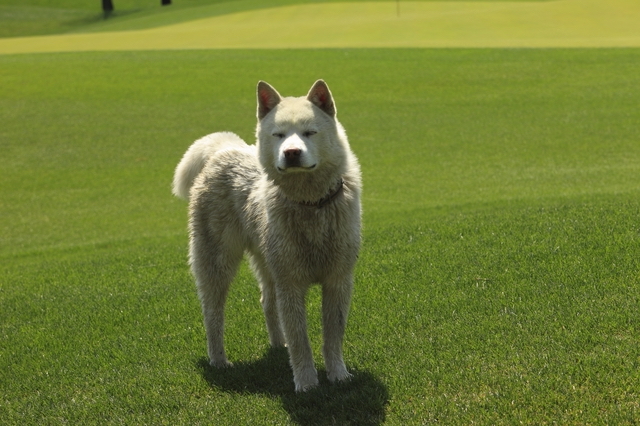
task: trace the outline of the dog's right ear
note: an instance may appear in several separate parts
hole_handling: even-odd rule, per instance
[[[257,98],[258,102],[257,115],[258,119],[261,120],[276,106],[280,103],[281,99],[282,99],[280,95],[272,86],[267,83],[263,81],[259,81],[257,88]]]

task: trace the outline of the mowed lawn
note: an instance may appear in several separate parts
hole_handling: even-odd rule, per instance
[[[637,138],[638,50],[333,50],[327,51],[234,51],[74,54],[3,56],[2,61],[1,297],[1,416],[7,423],[211,423],[357,424],[486,423],[633,423],[638,417],[638,237],[640,145]],[[254,123],[254,84],[262,77],[287,94],[303,94],[317,76],[328,80],[364,173],[364,238],[346,344],[346,359],[357,378],[350,386],[323,386],[309,396],[295,396],[285,355],[269,353],[254,280],[244,266],[228,303],[227,351],[238,368],[224,373],[208,369],[199,307],[186,263],[186,205],[169,194],[173,167],[192,140],[214,130],[232,130],[251,141]],[[316,288],[309,296],[311,334],[320,368],[319,295]]]
[[[7,424],[370,424],[636,424],[640,419],[640,139],[637,128],[640,121],[640,49],[393,49],[237,50],[106,52],[0,55],[0,423]],[[338,113],[363,168],[364,242],[356,273],[356,288],[345,341],[345,359],[355,378],[349,383],[331,386],[324,378],[319,389],[296,396],[285,351],[269,351],[257,284],[244,264],[228,300],[226,342],[233,369],[218,371],[207,366],[206,345],[199,304],[187,264],[186,203],[170,196],[173,167],[193,140],[212,131],[229,130],[252,142],[255,124],[255,84],[263,78],[285,95],[303,95],[317,78],[325,78],[335,95]],[[310,336],[322,379],[320,291],[314,287],[308,297]]]
[[[202,0],[176,1],[178,7],[151,6],[151,0],[122,0],[114,4],[129,5],[130,9],[116,9],[116,14],[106,19],[94,9],[89,13],[86,2],[79,12],[91,14],[85,19],[46,22],[54,29],[67,26],[66,34],[42,37],[11,37],[0,41],[0,53],[24,53],[28,52],[165,50],[237,48],[329,48],[474,47],[478,48],[533,47],[640,47],[640,3],[635,0],[473,1],[315,1],[280,0],[272,2],[258,0],[212,1],[207,4]],[[5,30],[14,35],[31,35],[33,21],[47,14],[47,9],[19,6],[4,7],[0,5],[0,37]],[[70,14],[78,9],[58,9]],[[80,0],[63,0],[74,5]],[[51,0],[28,0],[32,2],[47,2]],[[35,17],[32,21],[20,17]]]

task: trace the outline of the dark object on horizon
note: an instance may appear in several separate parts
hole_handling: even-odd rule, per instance
[[[105,13],[113,12],[114,8],[112,0],[102,0],[102,8]]]
[[[171,0],[161,0],[161,4],[164,6],[165,5],[169,5],[171,4]]]

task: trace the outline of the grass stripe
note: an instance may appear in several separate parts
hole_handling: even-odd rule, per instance
[[[143,30],[6,39],[0,40],[0,53],[106,50],[197,49],[220,48],[277,48],[378,47],[593,47],[640,46],[640,3],[633,0],[561,0],[548,2],[401,2],[399,16],[395,2],[374,2],[303,4],[241,12]]]

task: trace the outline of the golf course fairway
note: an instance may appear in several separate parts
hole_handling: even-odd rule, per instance
[[[146,29],[89,33],[79,33],[49,36],[20,37],[0,39],[0,54],[77,51],[258,48],[310,48],[431,47],[640,47],[640,2],[633,0],[558,0],[523,2],[493,1],[433,1],[329,3],[294,5],[240,12]]]

